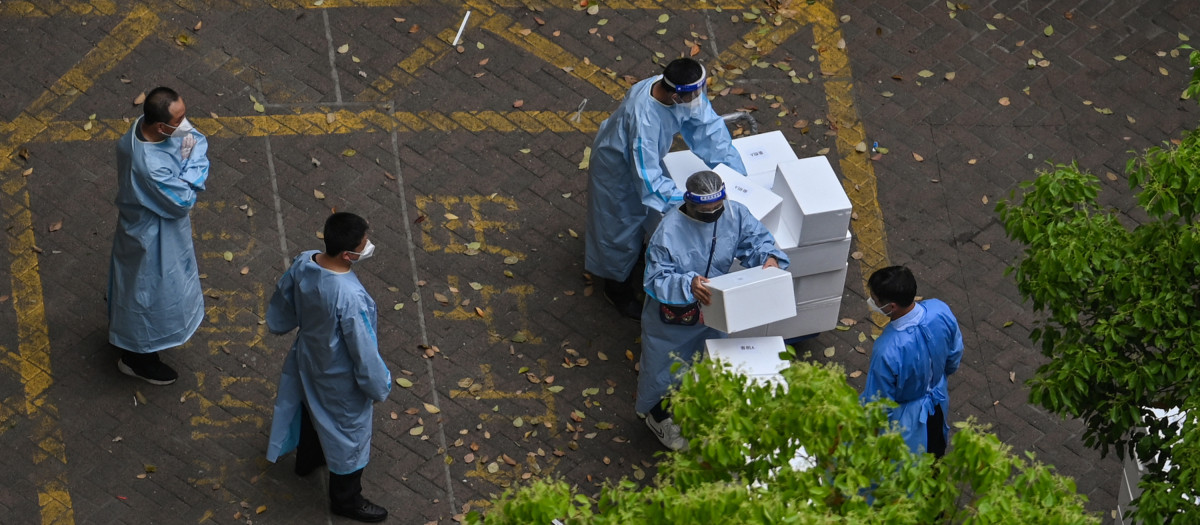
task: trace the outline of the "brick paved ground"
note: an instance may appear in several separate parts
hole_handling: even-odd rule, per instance
[[[700,45],[699,58],[744,69],[722,76],[746,93],[714,98],[719,112],[754,106],[761,131],[782,129],[801,155],[851,153],[819,119],[857,113],[862,122],[838,122],[844,136],[854,128],[891,152],[873,165],[889,260],[916,269],[923,296],[944,298],[960,317],[968,350],[963,369],[952,379],[952,418],[978,417],[1018,450],[1031,450],[1075,479],[1096,512],[1114,508],[1118,465],[1081,446],[1079,425],[1031,407],[1023,384],[1042,359],[1026,338],[1034,317],[1002,270],[1019,252],[1004,239],[992,206],[1048,160],[1079,162],[1096,173],[1121,173],[1127,154],[1173,136],[1194,122],[1195,106],[1177,99],[1187,76],[1186,59],[1168,53],[1200,26],[1200,17],[1181,3],[1094,1],[1051,2],[1047,7],[972,5],[950,11],[943,1],[799,3],[800,17],[760,34],[731,0],[723,11],[686,9],[688,2],[665,2],[640,9],[614,3],[591,17],[570,2],[474,1],[461,53],[448,47],[465,9],[456,2],[167,2],[147,10],[123,3],[39,1],[0,4],[0,53],[11,58],[0,82],[0,201],[5,223],[3,261],[14,278],[0,282],[0,347],[7,352],[0,375],[2,467],[13,474],[0,490],[0,513],[18,522],[161,523],[227,522],[238,513],[258,523],[326,522],[322,477],[295,479],[289,458],[274,466],[263,459],[275,382],[291,338],[269,336],[261,323],[274,281],[297,251],[321,247],[315,234],[331,207],[369,217],[379,256],[356,269],[380,306],[380,340],[393,373],[414,382],[377,406],[373,459],[364,478],[367,494],[392,510],[395,523],[445,522],[525,476],[559,475],[583,486],[652,469],[657,444],[632,413],[638,329],[587,289],[581,259],[586,179],[577,164],[627,75],[640,78],[655,72],[654,51],[676,56],[690,39]],[[211,138],[212,179],[192,216],[209,317],[190,344],[164,355],[183,375],[178,385],[151,388],[116,373],[104,312],[108,251],[114,224],[113,141],[141,110],[129,102],[155,84],[173,85],[186,97],[191,117]],[[822,64],[835,50],[815,45],[814,23],[845,38],[852,92],[835,95]],[[827,333],[800,346],[816,355],[831,345],[848,370],[865,369],[867,357],[853,351],[865,322],[849,332]],[[842,315],[865,320],[859,261],[849,276]],[[787,61],[803,83],[794,83],[781,68],[749,65],[746,38],[756,39],[766,64]],[[1127,211],[1132,205],[1123,178],[1106,183],[1108,201]],[[48,501],[67,495],[70,513],[56,515]],[[1036,49],[1050,64],[1026,68]],[[856,224],[860,247],[874,234]],[[791,125],[799,118],[813,122],[806,134]],[[762,95],[784,98],[776,109]]]

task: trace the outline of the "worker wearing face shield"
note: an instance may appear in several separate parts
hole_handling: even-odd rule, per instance
[[[668,211],[651,238],[646,253],[646,269],[643,282],[647,299],[641,313],[642,347],[635,409],[637,413],[646,415],[647,425],[667,448],[677,450],[687,448],[687,441],[673,421],[667,398],[671,386],[682,371],[672,374],[671,368],[676,361],[688,366],[708,339],[725,338],[727,334],[704,325],[699,304],[709,304],[711,296],[706,284],[710,279],[727,273],[736,258],[749,268],[754,266],[787,268],[790,260],[777,246],[771,233],[740,203],[726,199],[724,184],[719,175],[711,171],[701,171],[688,178],[683,204]]]
[[[695,60],[682,58],[669,62],[662,75],[646,79],[635,84],[617,110],[602,123],[592,148],[589,167],[587,229],[585,249],[585,269],[592,275],[606,280],[602,293],[625,317],[640,318],[642,302],[638,297],[641,274],[636,268],[644,251],[645,241],[665,212],[683,203],[684,190],[678,188],[663,166],[662,159],[669,151],[675,135],[680,134],[691,151],[711,167],[723,163],[744,175],[746,171],[725,124],[706,97],[707,74],[705,68]]]

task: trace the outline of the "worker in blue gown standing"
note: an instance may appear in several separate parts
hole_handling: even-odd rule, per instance
[[[210,164],[207,158],[207,140],[187,121],[184,100],[171,88],[159,87],[149,92],[144,101],[144,113],[117,142],[118,186],[116,201],[119,214],[111,255],[108,290],[109,342],[123,351],[117,365],[121,372],[156,385],[172,384],[178,377],[177,372],[161,361],[158,352],[185,344],[196,331],[204,317],[204,305],[192,237],[190,214],[199,193],[205,190]]]
[[[727,200],[724,185],[719,175],[711,171],[702,171],[688,177],[683,204],[669,209],[651,238],[646,253],[644,288],[647,297],[641,313],[642,348],[635,409],[639,415],[646,415],[646,423],[663,445],[672,450],[687,449],[687,442],[674,422],[665,399],[677,376],[670,371],[676,361],[688,366],[708,339],[723,338],[729,335],[704,325],[698,303],[709,304],[711,296],[705,284],[711,278],[727,273],[736,258],[747,267],[757,266],[787,268],[790,260],[777,246],[771,233],[741,203]]]
[[[706,96],[706,73],[702,65],[691,59],[683,58],[670,61],[662,75],[640,81],[632,87],[619,107],[601,125],[592,147],[589,169],[585,251],[585,270],[605,280],[603,294],[625,317],[640,318],[641,302],[637,297],[641,275],[635,268],[643,251],[645,238],[651,233],[664,213],[682,203],[683,193],[665,170],[661,159],[669,152],[675,135],[680,133],[691,151],[711,167],[723,163],[745,175],[746,170],[723,120],[716,114]]]
[[[916,453],[929,452],[940,458],[945,454],[948,442],[949,426],[945,415],[949,413],[947,377],[959,368],[963,351],[963,341],[957,320],[946,304],[936,298],[915,302],[917,284],[912,272],[904,266],[892,266],[875,271],[868,279],[869,298],[868,304],[872,311],[886,316],[891,320],[874,343],[862,399],[863,403],[882,398],[896,402],[899,406],[889,410],[889,421],[899,426],[901,434],[912,451]]]
[[[295,473],[304,477],[323,464],[328,466],[331,513],[368,523],[386,520],[388,511],[361,496],[361,478],[371,450],[373,403],[384,401],[391,389],[391,375],[378,350],[376,305],[351,268],[374,254],[374,246],[367,237],[368,223],[354,213],[338,212],[327,218],[323,232],[325,251],[310,250],[300,254],[281,278],[268,306],[267,325],[272,334],[285,334],[298,327],[298,334],[282,366],[266,459],[273,462],[293,449],[297,450]]]

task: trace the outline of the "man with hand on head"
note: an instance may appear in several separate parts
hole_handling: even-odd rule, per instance
[[[186,116],[187,108],[182,98],[170,88],[158,87],[149,92],[144,102],[144,113],[117,142],[118,191],[115,203],[120,211],[111,254],[108,295],[109,342],[123,351],[117,365],[120,372],[156,385],[167,385],[176,381],[178,373],[160,360],[158,352],[185,344],[195,332],[204,317],[204,304],[192,238],[190,211],[195,204],[198,193],[204,191],[210,165],[207,156],[207,139],[192,127]]]

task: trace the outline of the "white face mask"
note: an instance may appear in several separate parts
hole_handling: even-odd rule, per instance
[[[871,311],[878,313],[882,315],[889,316],[890,314],[886,312],[879,306],[875,303],[873,298],[869,297],[867,301],[867,305]]]
[[[175,127],[170,135],[171,137],[180,138],[187,136],[194,128],[185,116],[180,123],[179,126]],[[163,124],[169,127],[173,127],[168,124]]]
[[[346,252],[358,256],[358,260],[353,260],[349,261],[353,264],[359,262],[360,262],[373,256],[375,250],[375,246],[368,238],[367,243],[362,252]]]

